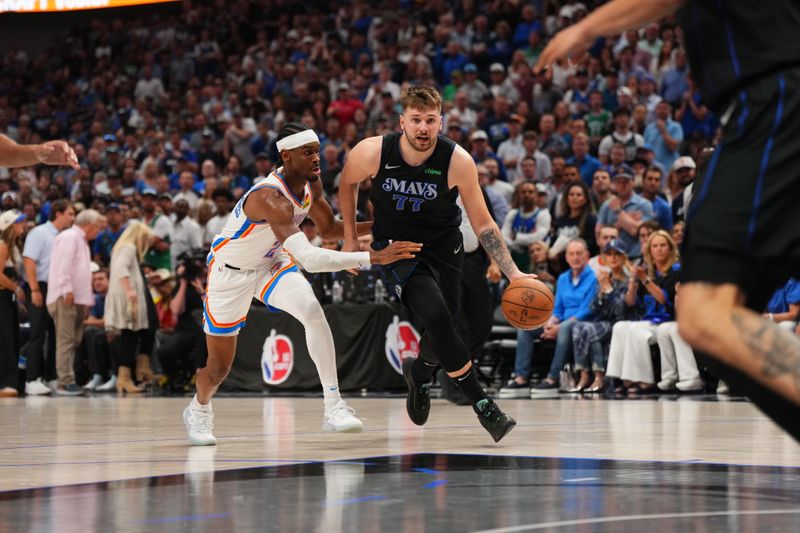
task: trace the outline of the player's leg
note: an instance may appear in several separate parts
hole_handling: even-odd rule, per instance
[[[190,442],[194,445],[216,445],[216,439],[213,434],[213,412],[210,400],[230,371],[236,350],[236,337],[245,323],[254,287],[258,279],[257,273],[250,271],[238,271],[212,261],[209,267],[207,293],[204,305],[204,328],[208,350],[206,366],[198,371],[196,380],[197,392],[182,414]]]
[[[485,254],[481,248],[474,252],[465,254],[463,277],[461,284],[461,311],[457,318],[456,327],[458,334],[468,345],[470,356],[473,360],[480,356],[482,349],[492,329],[493,312],[492,297],[486,275],[488,264]],[[443,396],[454,403],[462,405],[468,405],[469,401],[448,375],[442,369],[437,375],[437,380],[442,388]]]
[[[456,332],[450,309],[447,304],[440,285],[429,268],[424,265],[419,265],[405,283],[402,293],[403,301],[422,325],[441,366],[469,399],[482,424],[490,433],[495,441],[500,440],[516,423],[501,411],[487,395],[477,380],[473,370],[468,349]],[[435,366],[432,370],[420,359],[404,361],[403,372],[409,386],[409,397],[407,403],[407,408],[410,418],[419,425],[425,424],[429,410],[429,398],[424,386],[431,380]],[[458,291],[459,287],[456,283],[453,293]]]
[[[716,360],[716,366],[721,372],[719,377],[743,392],[753,400],[757,405],[797,438],[800,437],[800,341],[793,333],[784,330],[759,314],[744,307],[743,293],[737,286],[730,284],[714,284],[693,282],[682,284],[677,309],[680,335],[696,350]],[[752,379],[743,379],[746,375]]]
[[[258,295],[270,308],[285,311],[297,319],[304,326],[309,353],[317,369],[323,390],[325,408],[323,427],[324,431],[347,432],[363,431],[363,423],[354,416],[354,412],[340,396],[337,373],[335,347],[331,330],[322,308],[310,285],[303,275],[298,272],[295,266],[272,277],[263,285],[264,289]]]

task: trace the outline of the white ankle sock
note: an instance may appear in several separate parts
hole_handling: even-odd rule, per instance
[[[211,412],[211,403],[204,405],[200,404],[197,398],[196,393],[192,400],[191,405],[192,409],[203,412]]]
[[[326,409],[333,407],[341,398],[338,386],[338,382],[337,384],[329,384],[323,386],[324,404]]]

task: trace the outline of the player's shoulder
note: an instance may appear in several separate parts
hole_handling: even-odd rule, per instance
[[[453,143],[453,150],[451,158],[451,167],[455,166],[459,168],[464,168],[475,167],[475,162],[473,158],[463,147],[456,143]]]
[[[357,151],[363,155],[373,155],[380,154],[382,149],[384,136],[383,135],[379,135],[366,138],[359,142],[353,149],[354,153]]]

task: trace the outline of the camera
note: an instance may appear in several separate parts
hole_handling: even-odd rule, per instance
[[[206,253],[203,249],[197,248],[182,253],[178,256],[177,261],[178,267],[183,266],[184,270],[182,274],[179,277],[188,281],[191,281],[199,277],[203,278],[204,274],[206,257]]]

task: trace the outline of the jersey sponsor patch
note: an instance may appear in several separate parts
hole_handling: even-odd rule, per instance
[[[400,321],[399,317],[395,315],[392,322],[387,328],[385,338],[385,352],[388,361],[398,374],[402,374],[402,363],[407,357],[416,358],[419,352],[419,344],[420,336],[412,324],[406,321]]]
[[[265,340],[262,352],[261,364],[262,374],[264,382],[270,385],[277,385],[286,381],[292,372],[294,360],[294,353],[293,344],[290,338],[282,334],[276,334],[276,330],[272,329],[269,336]]]

